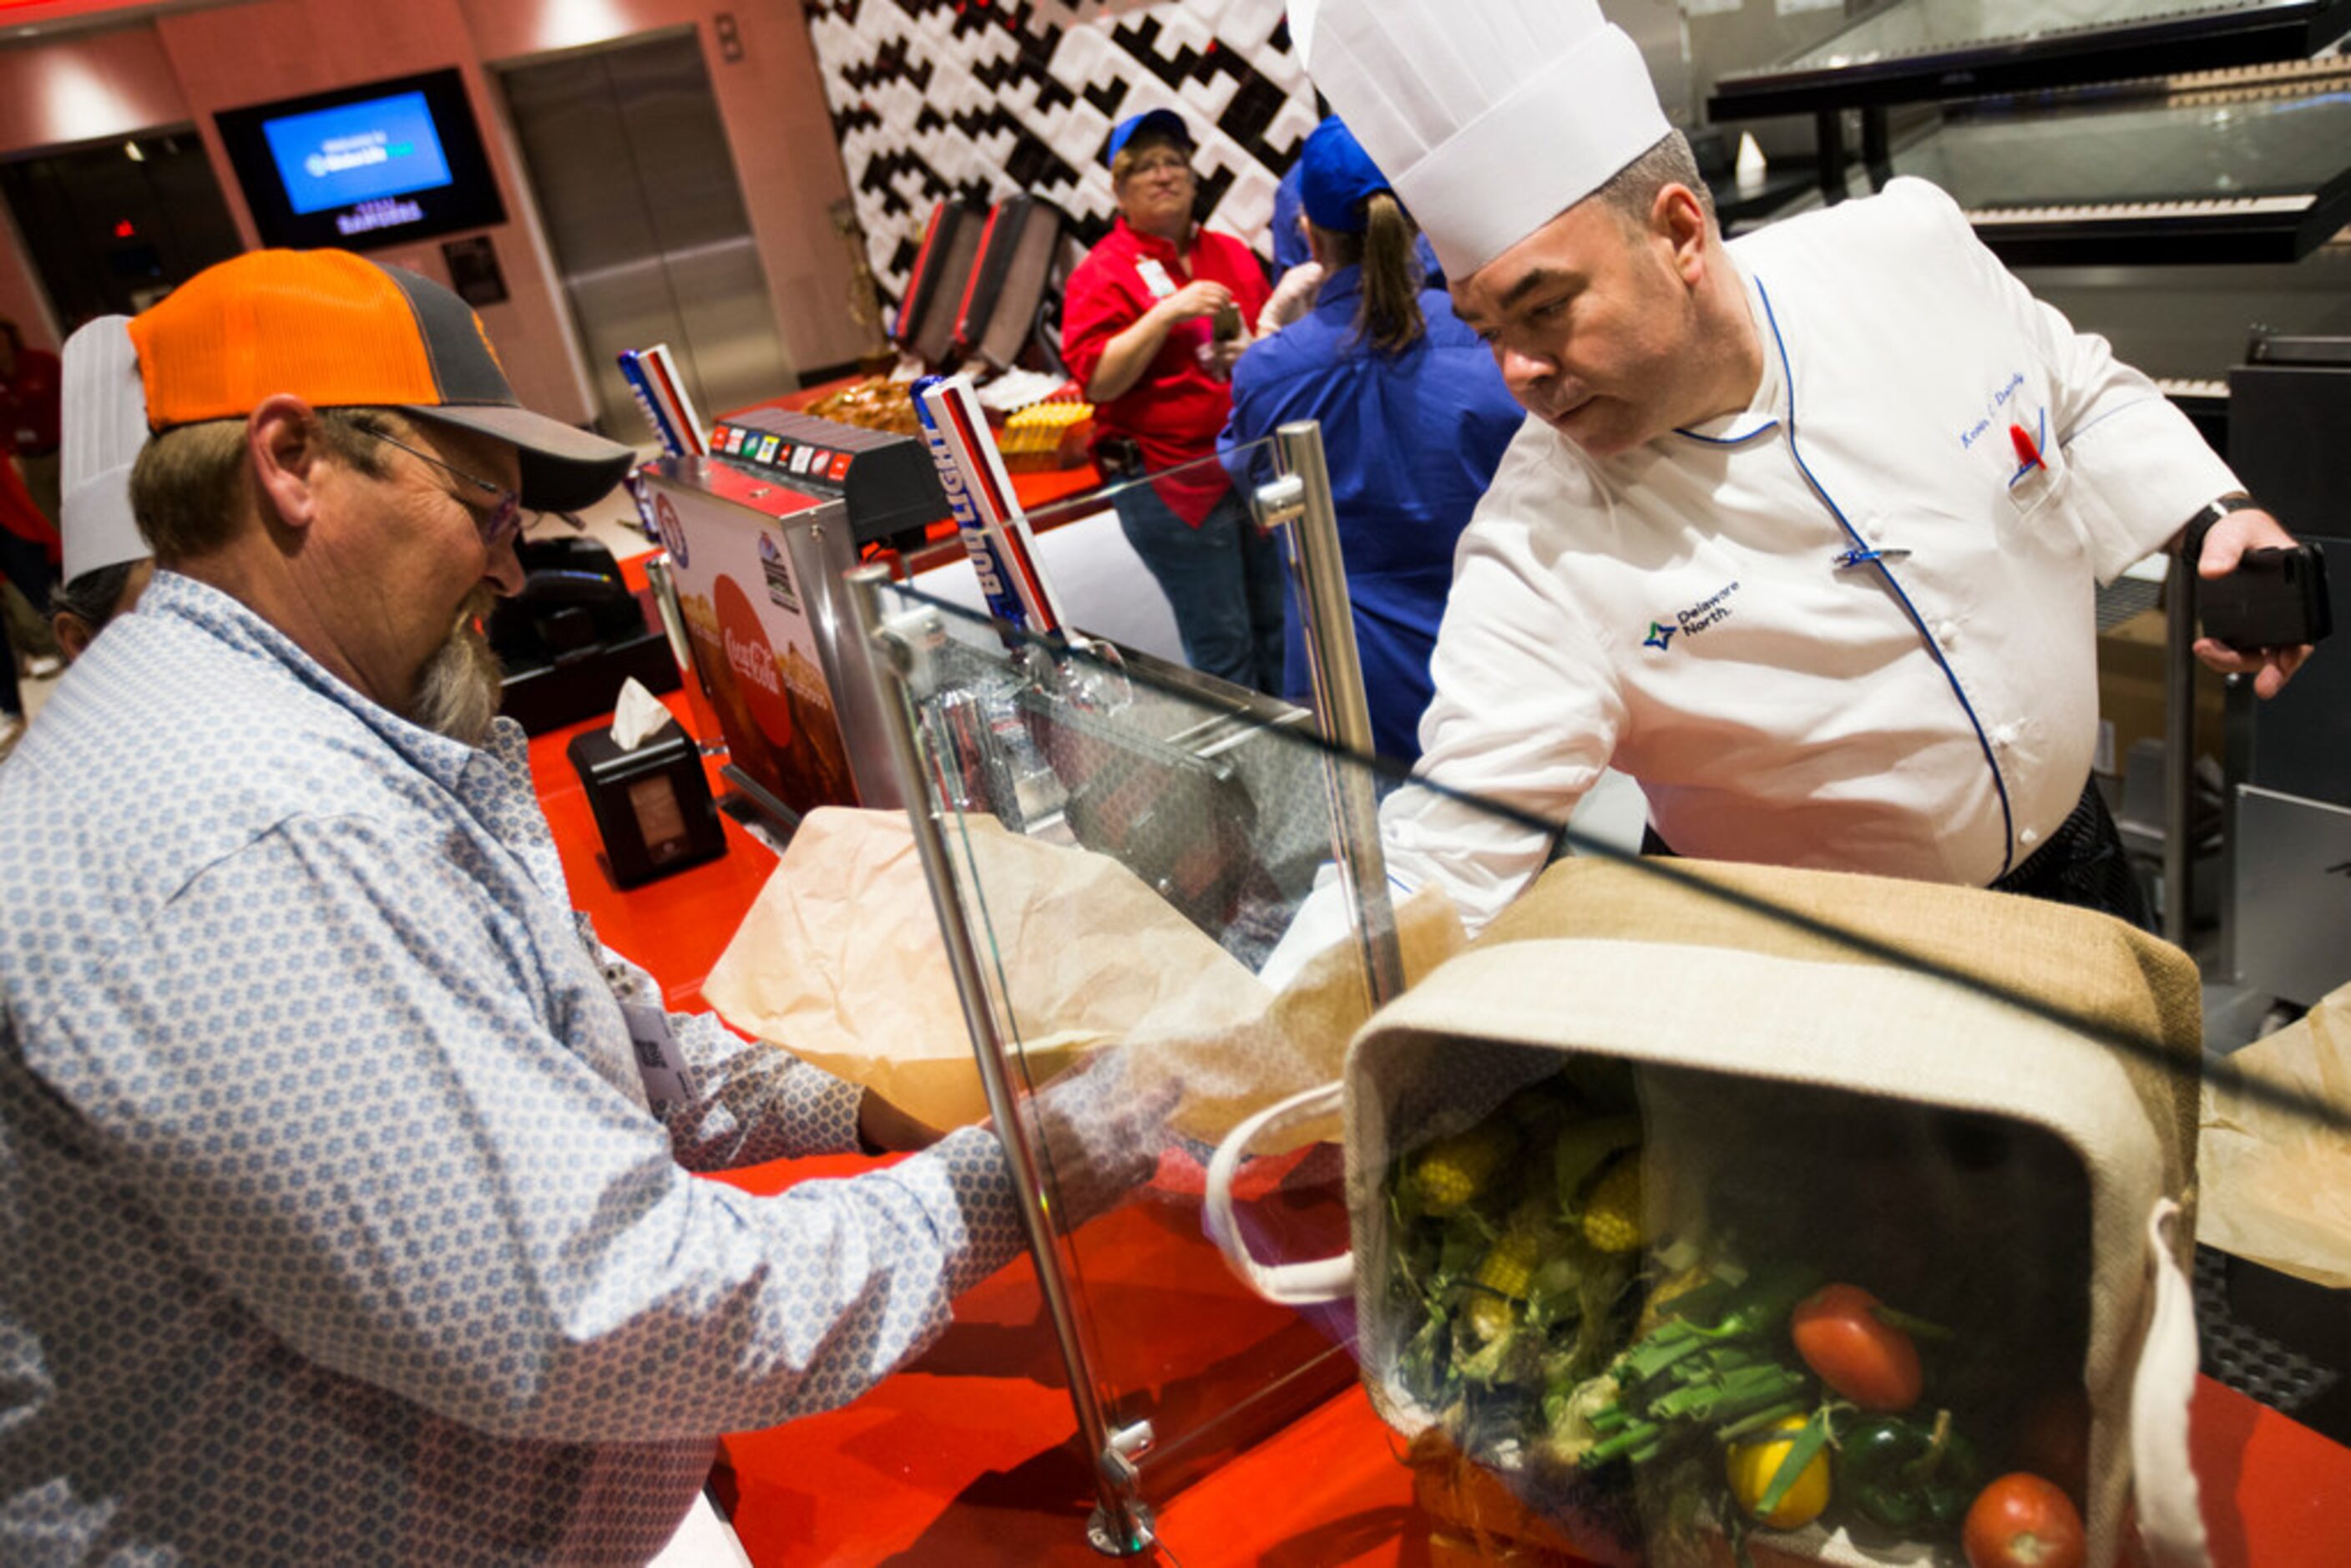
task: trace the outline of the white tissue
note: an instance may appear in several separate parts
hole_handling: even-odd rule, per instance
[[[633,676],[626,680],[616,702],[613,723],[609,735],[622,751],[635,750],[673,721],[673,715],[665,706]]]

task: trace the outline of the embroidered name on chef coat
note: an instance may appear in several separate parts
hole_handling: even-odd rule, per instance
[[[1979,441],[2005,425],[2013,415],[2010,406],[2026,384],[2022,371],[2012,371],[2005,381],[1985,401],[1983,414],[1960,430],[1959,440],[1962,450],[1973,449]]]

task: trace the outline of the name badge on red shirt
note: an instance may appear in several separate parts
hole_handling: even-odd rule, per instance
[[[1136,262],[1136,270],[1145,287],[1155,300],[1165,299],[1177,291],[1176,286],[1159,258],[1145,256]]]

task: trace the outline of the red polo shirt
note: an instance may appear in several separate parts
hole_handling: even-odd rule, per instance
[[[56,450],[59,444],[61,361],[55,353],[27,347],[18,350],[15,371],[0,383],[0,450],[38,455]]]
[[[61,537],[38,507],[5,451],[0,449],[0,528],[41,549],[48,564],[54,568],[61,563]],[[5,649],[0,649],[0,657],[10,656]],[[20,590],[29,591],[30,585],[19,584]]]
[[[1122,217],[1071,273],[1064,293],[1062,355],[1072,378],[1081,386],[1092,380],[1109,340],[1135,323],[1156,301],[1198,277],[1221,282],[1230,289],[1244,322],[1254,322],[1271,292],[1256,256],[1237,239],[1195,227],[1187,268],[1173,242],[1131,229]],[[1125,437],[1135,441],[1152,472],[1213,455],[1230,407],[1230,383],[1203,369],[1199,350],[1212,340],[1213,318],[1205,317],[1176,325],[1142,378],[1122,396],[1096,407],[1097,438]],[[1210,462],[1198,470],[1159,481],[1154,486],[1169,506],[1196,528],[1230,486],[1221,466]]]

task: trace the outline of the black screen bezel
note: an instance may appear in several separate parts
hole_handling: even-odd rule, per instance
[[[294,248],[335,247],[357,251],[402,246],[418,240],[503,225],[507,215],[459,68],[446,68],[216,112],[214,122],[246,198],[259,240],[265,246]],[[295,213],[262,127],[272,120],[414,91],[423,93],[452,177],[449,185],[402,196],[421,207],[423,217],[397,225],[345,235],[337,221],[354,206]]]

